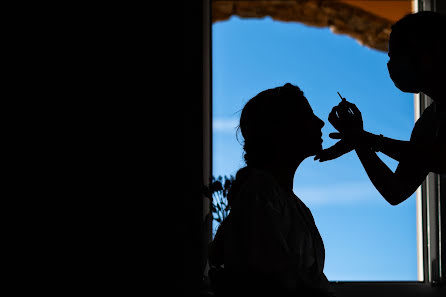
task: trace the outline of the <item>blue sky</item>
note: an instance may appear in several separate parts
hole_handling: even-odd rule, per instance
[[[408,141],[414,122],[413,95],[400,92],[391,81],[386,68],[387,54],[362,46],[355,40],[345,35],[334,34],[327,28],[316,28],[297,23],[278,22],[269,18],[257,19],[242,19],[233,16],[230,20],[213,24],[212,34],[213,116],[213,176],[234,174],[243,165],[242,147],[236,140],[236,130],[241,110],[246,102],[262,90],[279,86],[289,82],[300,87],[304,92],[314,111],[325,123],[323,130],[324,149],[335,143],[327,135],[335,130],[326,119],[331,108],[339,102],[338,91],[348,100],[356,104],[362,113],[366,131]],[[326,251],[325,273],[330,281],[386,281],[417,280],[416,221],[415,194],[399,206],[391,206],[383,199],[370,182],[355,153],[351,152],[338,159],[324,163],[314,162],[312,158],[306,159],[295,173],[294,192],[311,210],[324,242]],[[388,157],[381,155],[383,159],[393,170],[398,164]]]

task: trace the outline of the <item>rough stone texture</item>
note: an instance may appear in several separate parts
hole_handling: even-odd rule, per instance
[[[361,9],[342,2],[330,0],[287,0],[239,1],[213,0],[212,5],[212,21],[215,22],[227,20],[234,15],[244,18],[262,18],[268,16],[277,21],[292,22],[299,22],[310,26],[321,27],[329,27],[334,33],[341,34],[346,34],[354,38],[361,44],[377,50],[387,52],[388,48],[388,41],[391,29],[392,21],[386,19],[373,14]]]

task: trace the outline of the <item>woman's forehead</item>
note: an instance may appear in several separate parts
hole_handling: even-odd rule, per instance
[[[307,99],[301,97],[291,101],[288,107],[284,109],[285,114],[289,115],[291,118],[302,117],[307,117],[313,114],[313,111]]]

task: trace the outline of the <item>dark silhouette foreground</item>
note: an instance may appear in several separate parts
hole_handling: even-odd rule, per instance
[[[244,140],[245,159],[247,166],[239,170],[228,196],[231,213],[220,225],[214,240],[210,245],[210,259],[211,269],[209,273],[215,293],[220,296],[333,296],[329,283],[323,272],[325,252],[323,242],[310,211],[293,192],[293,183],[294,175],[301,162],[309,156],[313,156],[322,149],[321,128],[325,125],[313,112],[302,91],[297,87],[289,84],[280,87],[263,91],[250,100],[242,110],[239,127]]]

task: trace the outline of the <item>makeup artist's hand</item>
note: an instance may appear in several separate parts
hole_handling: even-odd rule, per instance
[[[333,134],[331,135],[334,136],[340,134],[340,138],[349,138],[353,137],[359,133],[363,132],[363,122],[361,113],[355,104],[351,103],[344,99],[337,105],[333,108],[329,115],[328,120],[339,133]],[[335,136],[331,138],[336,138]]]
[[[318,160],[322,162],[335,159],[349,152],[354,149],[356,143],[363,131],[363,122],[361,113],[355,104],[351,103],[344,99],[337,105],[333,108],[329,115],[329,121],[338,132],[329,134],[329,137],[333,139],[341,139],[336,144],[322,151],[315,156],[314,160]]]
[[[314,158],[314,160],[319,160],[319,162],[322,162],[332,160],[337,158],[353,150],[354,148],[353,144],[352,144],[347,141],[343,139],[342,139],[332,146],[319,152]],[[336,138],[339,137],[340,133],[331,133],[329,134],[330,138],[338,139]],[[331,134],[335,134],[334,136]]]

